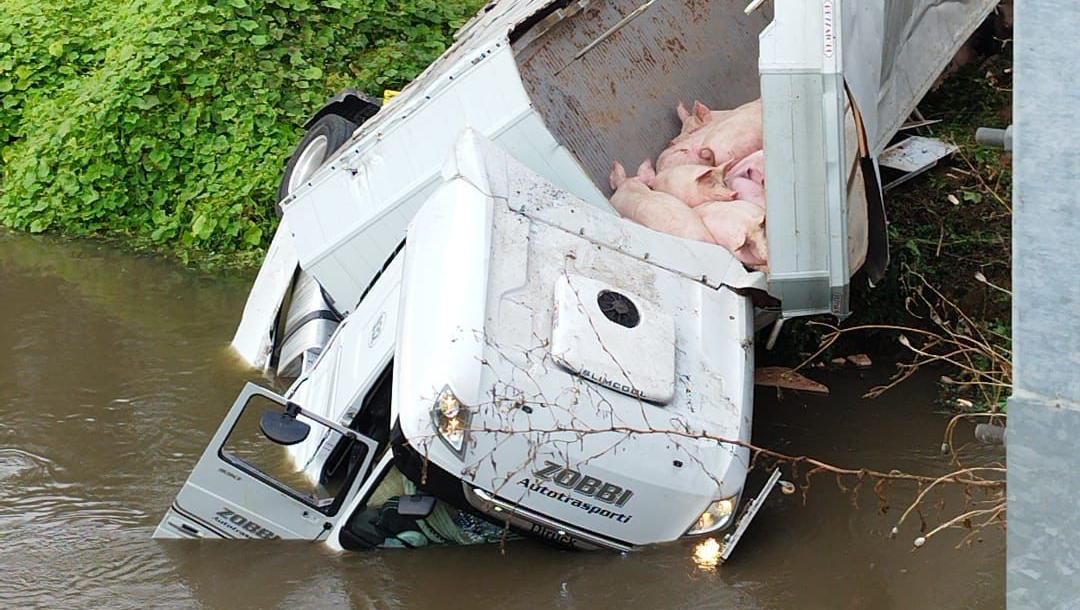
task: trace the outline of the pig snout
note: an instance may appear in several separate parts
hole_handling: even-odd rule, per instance
[[[699,156],[709,164],[718,166],[727,162],[734,162],[744,158],[761,149],[763,144],[760,125],[731,123],[733,121],[725,121],[724,126],[716,129],[708,128],[703,128],[704,136],[699,147]]]
[[[753,203],[763,209],[765,209],[766,203],[765,189],[757,182],[748,178],[737,176],[730,179],[729,183],[730,187],[735,192],[735,198]]]
[[[759,150],[743,158],[729,169],[726,175],[726,179],[730,180],[735,177],[740,177],[747,178],[756,182],[764,187],[765,175],[765,159],[763,150]]]

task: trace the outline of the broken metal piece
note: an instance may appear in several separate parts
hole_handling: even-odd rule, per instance
[[[884,185],[884,190],[887,191],[923,173],[936,166],[939,161],[953,154],[958,150],[957,146],[937,139],[918,136],[911,136],[885,149],[881,154],[878,161],[880,166],[900,173],[899,177],[893,179]]]
[[[653,5],[656,0],[649,0],[628,14],[586,46],[576,53],[572,59],[555,73],[556,76],[572,63],[578,60],[598,45],[642,14]]]
[[[720,558],[720,562],[726,562],[753,519],[779,480],[782,472],[777,468],[773,472],[757,496],[751,499],[744,509],[742,514],[739,518],[733,531],[724,537]]]

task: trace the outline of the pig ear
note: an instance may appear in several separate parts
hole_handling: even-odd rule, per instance
[[[715,155],[713,151],[709,148],[705,147],[698,150],[697,153],[698,157],[707,165],[713,165],[715,160]]]
[[[685,123],[688,118],[689,118],[690,114],[683,102],[679,100],[676,110],[679,118],[681,122]]]
[[[656,178],[656,173],[651,160],[647,159],[638,168],[637,173],[637,177],[644,181],[650,187]]]
[[[626,181],[627,178],[625,169],[621,163],[616,160],[613,165],[613,169],[609,179],[612,189],[617,190],[622,183]]]
[[[705,183],[715,181],[716,177],[715,172],[715,168],[704,168],[696,175],[695,181],[699,183]]]
[[[726,176],[729,171],[734,163],[734,159],[730,159],[716,167],[715,171],[717,174],[719,180],[726,180]]]
[[[693,111],[694,116],[699,120],[703,122],[708,122],[711,118],[711,113],[709,108],[699,101],[695,101]]]

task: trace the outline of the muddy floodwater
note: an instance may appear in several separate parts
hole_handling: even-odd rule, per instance
[[[155,542],[150,535],[244,381],[255,377],[230,356],[227,345],[242,308],[250,277],[201,275],[155,259],[116,253],[106,246],[0,233],[0,531],[0,608],[793,608],[999,608],[1004,606],[1004,535],[990,530],[967,548],[953,549],[965,532],[950,532],[912,553],[917,520],[895,540],[887,539],[900,507],[913,497],[911,489],[894,489],[884,516],[869,489],[862,491],[857,509],[831,478],[818,478],[803,505],[801,495],[776,496],[764,507],[730,563],[717,567],[695,558],[695,542],[679,543],[622,556],[565,552],[526,540],[497,546],[335,555],[310,543]],[[922,377],[875,401],[858,398],[885,370],[815,375],[833,388],[827,399],[758,390],[754,441],[788,453],[805,453],[840,464],[933,473],[946,471],[939,450],[946,415],[933,410],[933,376]]]

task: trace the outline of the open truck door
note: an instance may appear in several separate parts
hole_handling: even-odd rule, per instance
[[[271,391],[249,383],[242,390],[154,534],[155,538],[288,539],[323,540],[343,515],[343,509],[363,485],[378,450],[378,444],[375,440],[309,412]],[[340,442],[349,455],[347,474],[331,486],[314,484],[293,468],[279,446],[300,443],[310,435],[341,434]]]

